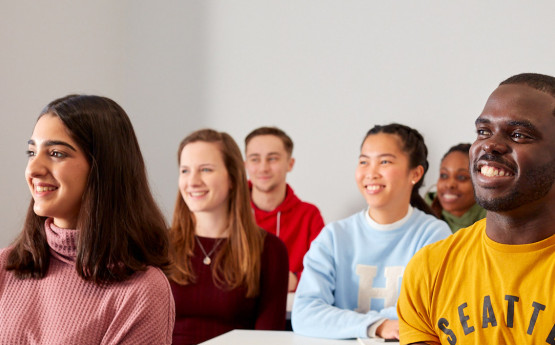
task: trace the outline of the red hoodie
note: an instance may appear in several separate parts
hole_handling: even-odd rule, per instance
[[[311,244],[324,226],[324,222],[319,210],[315,205],[301,201],[294,193],[291,187],[287,183],[286,190],[286,195],[284,201],[272,211],[264,211],[260,209],[251,201],[251,206],[254,212],[257,224],[262,228],[280,238],[285,244],[288,250],[289,256],[289,267],[290,271],[296,274],[299,279],[303,269],[303,259]],[[249,186],[252,191],[252,185],[249,180]]]

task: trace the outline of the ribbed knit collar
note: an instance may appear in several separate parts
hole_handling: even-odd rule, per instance
[[[63,229],[54,225],[52,218],[48,218],[45,222],[45,230],[47,242],[51,250],[52,255],[60,260],[71,264],[75,261],[77,249],[78,231],[71,229]]]

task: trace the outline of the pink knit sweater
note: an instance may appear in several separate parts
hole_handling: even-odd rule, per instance
[[[170,344],[174,325],[175,311],[174,302],[169,284],[165,276],[159,269],[150,267],[145,271],[136,273],[126,281],[102,287],[86,281],[79,277],[75,269],[74,261],[76,254],[76,239],[77,231],[57,228],[52,223],[50,219],[45,224],[48,243],[51,249],[50,265],[46,276],[41,280],[31,279],[20,280],[14,277],[13,273],[4,270],[8,249],[0,250],[0,344]]]

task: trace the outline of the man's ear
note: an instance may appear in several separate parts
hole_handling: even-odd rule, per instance
[[[291,157],[290,156],[288,164],[288,168],[287,172],[290,172],[293,168],[295,162],[295,158]]]

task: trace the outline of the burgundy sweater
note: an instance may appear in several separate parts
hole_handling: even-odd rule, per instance
[[[136,273],[126,281],[101,287],[79,277],[75,269],[76,246],[78,231],[56,228],[50,219],[45,224],[47,240],[51,250],[50,264],[46,276],[41,279],[18,279],[4,267],[10,249],[0,249],[0,344],[170,344],[174,320],[174,303],[168,281],[159,269],[150,267],[145,271]]]
[[[218,289],[213,282],[211,267],[202,263],[205,256],[198,245],[195,246],[192,265],[197,278],[197,283],[183,286],[174,282],[170,282],[176,305],[176,321],[173,336],[173,344],[196,344],[235,329],[283,330],[285,326],[285,318],[288,277],[288,262],[286,246],[274,235],[266,234],[263,251],[261,255],[260,295],[254,298],[246,298],[246,288],[242,287],[231,290]],[[198,237],[207,253],[211,251],[218,239]],[[212,253],[211,258],[215,257],[216,253]],[[221,242],[219,249],[223,247]]]

